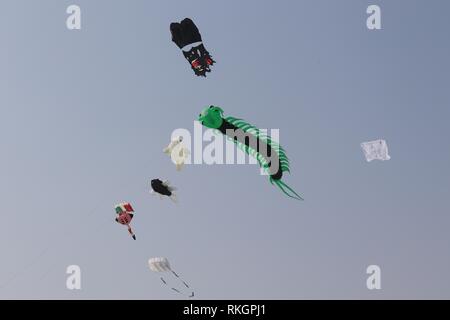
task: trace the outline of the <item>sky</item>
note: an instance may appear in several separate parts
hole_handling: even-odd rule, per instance
[[[162,285],[158,275],[150,271],[147,261],[151,257],[167,256],[173,269],[194,288],[197,299],[450,299],[449,211],[450,179],[450,93],[448,89],[450,69],[449,2],[442,0],[357,1],[353,0],[262,1],[78,0],[6,0],[1,2],[0,37],[2,44],[0,52],[0,191],[3,215],[0,236],[0,299],[184,299]],[[306,200],[298,201],[287,198],[260,173],[257,165],[187,165],[180,173],[162,150],[169,142],[174,129],[184,128],[192,132],[200,110],[212,104],[222,107],[225,115],[241,118],[260,128],[279,129],[280,141],[291,162],[291,172],[282,179]],[[177,46],[171,40],[169,24],[190,17],[200,29],[205,46],[217,62],[206,79],[195,76]],[[123,227],[115,222],[114,204],[129,200],[136,211],[132,225],[138,239],[134,242]],[[359,143],[383,138],[389,147],[390,161],[366,161]],[[150,179],[168,180],[177,187],[178,203],[149,195]],[[77,264],[81,269],[81,290],[66,289],[66,267]],[[73,3],[81,7],[81,30],[66,29],[67,7]],[[382,30],[368,30],[366,8],[372,4],[380,5]],[[366,268],[376,264],[381,270],[381,290],[368,290]]]

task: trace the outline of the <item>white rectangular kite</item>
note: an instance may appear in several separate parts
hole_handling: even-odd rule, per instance
[[[391,159],[388,153],[388,149],[387,144],[385,140],[380,139],[378,140],[360,143],[367,161],[369,162],[373,160],[382,160],[382,161]]]

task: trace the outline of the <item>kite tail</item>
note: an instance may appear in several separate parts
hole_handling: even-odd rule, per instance
[[[178,201],[176,194],[172,192],[171,196],[169,198],[173,201],[171,202],[177,203]]]
[[[134,240],[136,240],[136,237],[130,226],[128,224],[128,231]]]
[[[275,183],[280,190],[286,195],[292,198],[299,200],[304,200],[301,196],[296,193],[293,189],[283,182],[284,181],[278,180],[270,179],[270,181],[273,185]]]

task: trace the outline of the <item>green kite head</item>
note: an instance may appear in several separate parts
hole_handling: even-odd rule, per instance
[[[222,125],[223,121],[222,115],[223,111],[220,107],[212,106],[205,108],[199,116],[199,121],[205,126],[212,129],[217,129]]]

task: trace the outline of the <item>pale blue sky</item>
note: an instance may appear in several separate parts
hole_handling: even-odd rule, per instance
[[[449,209],[450,182],[449,37],[449,1],[342,1],[323,0],[293,1],[118,1],[7,0],[1,2],[0,29],[0,103],[2,123],[0,130],[0,192],[4,217],[0,237],[0,298],[117,299],[172,299],[178,297],[160,285],[159,277],[148,270],[147,259],[153,256],[167,256],[175,270],[193,285],[198,299],[268,299],[339,298],[347,299],[450,298]],[[283,180],[305,198],[304,203],[286,198],[259,173],[257,166],[188,166],[180,173],[162,152],[174,128],[191,128],[200,111],[208,104],[220,105],[227,115],[243,118],[259,127],[280,129],[280,141],[291,160],[291,173]],[[208,78],[196,78],[170,36],[169,24],[190,16],[198,25],[207,48],[217,62]],[[139,240],[131,240],[125,229],[114,222],[114,204],[129,200],[137,210],[133,226]],[[179,204],[152,198],[148,193],[150,178],[169,179],[179,190]],[[387,140],[391,161],[366,163],[359,143],[380,138]],[[67,291],[65,268],[72,263],[82,267],[82,291]],[[66,6],[75,3],[82,8],[82,31],[66,30]],[[366,7],[377,3],[382,9],[382,31],[369,31],[366,27]],[[382,291],[366,290],[366,266],[379,264],[382,271]]]

